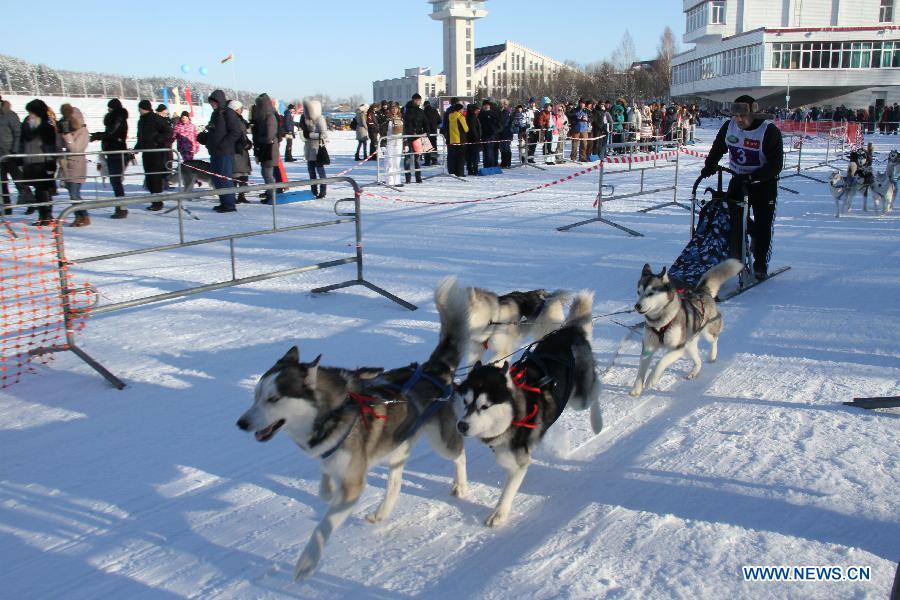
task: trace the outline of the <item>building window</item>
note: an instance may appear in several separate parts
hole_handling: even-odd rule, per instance
[[[889,23],[893,22],[893,10],[894,0],[881,0],[880,4],[879,19],[879,23]]]
[[[466,27],[466,39],[471,39],[471,27],[472,26],[468,25]]]
[[[725,24],[725,0],[713,0],[711,3],[711,9],[710,24]]]
[[[872,41],[853,42],[777,43],[772,44],[772,57],[771,68],[776,69],[863,69],[896,68],[900,67],[900,43],[889,41],[884,42]],[[799,61],[794,57],[799,53]]]
[[[708,3],[704,2],[688,11],[686,18],[686,32],[689,33],[703,27],[707,24],[708,10]]]
[[[472,41],[468,40],[466,42],[466,51],[471,51],[471,42]]]

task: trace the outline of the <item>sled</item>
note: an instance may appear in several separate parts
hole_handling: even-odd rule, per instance
[[[294,191],[276,194],[275,199],[275,203],[278,205],[314,200],[315,196],[311,190],[301,190],[299,191]]]

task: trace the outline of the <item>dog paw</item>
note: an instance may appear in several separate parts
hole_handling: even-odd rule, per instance
[[[688,380],[692,380],[694,379],[698,376],[699,372],[699,371],[694,372],[694,370],[686,375],[686,379]]]
[[[451,489],[450,494],[453,496],[461,498],[465,496],[468,492],[468,487],[466,484],[454,483]]]
[[[382,521],[383,517],[376,512],[372,512],[374,513],[367,514],[365,518],[369,523],[376,524]]]
[[[295,566],[294,573],[294,581],[300,581],[307,578],[313,574],[317,566],[318,561],[304,553],[298,560]]]
[[[504,513],[497,509],[485,520],[485,525],[489,527],[500,527],[506,522],[507,518],[507,514]]]
[[[643,386],[636,384],[635,384],[629,393],[629,395],[633,397],[637,397],[640,396],[643,390]]]

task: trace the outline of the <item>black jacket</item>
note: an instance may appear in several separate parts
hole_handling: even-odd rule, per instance
[[[769,124],[764,134],[762,144],[762,151],[766,159],[766,164],[750,174],[750,180],[756,182],[763,182],[750,187],[752,197],[764,195],[774,198],[777,194],[778,177],[783,169],[783,144],[781,132],[774,124]],[[725,138],[731,121],[727,120],[720,129],[711,148],[704,167],[714,168],[728,151]],[[752,123],[749,130],[753,130],[765,125],[764,119],[756,118]]]
[[[420,135],[425,134],[427,125],[425,113],[421,107],[415,105],[414,101],[409,101],[405,107],[403,119],[403,135]]]
[[[209,99],[217,102],[218,106],[212,115],[206,128],[207,134],[206,146],[211,156],[235,155],[237,142],[243,136],[243,130],[236,112],[228,108],[224,92],[216,90],[210,94]]]
[[[477,105],[473,104],[469,104],[466,113],[466,118],[469,129],[467,136],[467,142],[480,142],[482,139],[482,131],[480,122],[478,117],[475,113]]]
[[[107,113],[103,119],[104,131],[96,133],[91,136],[94,141],[98,139],[101,141],[101,150],[106,151],[126,150],[127,146],[126,140],[128,133],[128,111],[124,108],[118,107]]]
[[[432,106],[430,105],[424,108],[426,124],[426,130],[428,134],[433,135],[437,133],[441,123],[441,114]]]
[[[171,146],[172,132],[171,122],[152,111],[141,116],[138,122],[137,133],[138,137],[135,149],[151,149],[166,148]]]
[[[481,130],[482,140],[492,140],[497,138],[501,130],[500,120],[498,112],[494,107],[489,110],[482,109],[479,114],[478,118]]]

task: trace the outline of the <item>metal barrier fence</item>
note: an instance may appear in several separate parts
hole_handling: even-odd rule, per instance
[[[394,135],[390,134],[379,139],[385,142],[383,146],[379,146],[376,158],[376,179],[375,184],[385,186],[399,192],[398,186],[403,184],[402,178],[410,177],[416,174],[415,161],[419,160],[420,167],[417,172],[422,175],[423,180],[443,176],[452,176],[447,170],[447,148],[442,136],[435,134]],[[424,137],[429,139],[434,138],[436,143],[430,152],[415,152],[412,148],[412,142]],[[429,156],[434,159],[435,163],[425,165],[424,160]]]
[[[53,177],[25,179],[21,177],[23,170],[18,161],[25,159],[46,158],[58,163],[69,158],[78,156],[87,158],[93,156],[98,157],[97,166],[108,163],[107,157],[122,157],[122,173],[112,177],[121,177],[124,185],[124,180],[129,177],[145,177],[149,175],[161,175],[165,177],[177,174],[177,190],[182,191],[182,156],[177,150],[168,148],[153,149],[76,152],[66,152],[31,154],[8,154],[0,158],[0,167],[12,176],[10,182],[17,192],[17,201],[14,207],[32,208],[73,204],[72,200],[52,200],[48,202],[38,202],[29,186],[44,182],[61,183],[63,188],[68,177],[58,165]],[[136,154],[162,153],[171,155],[171,160],[166,161],[166,171],[127,171],[126,156],[133,155],[136,162]],[[111,177],[106,169],[93,174],[87,168],[85,179],[94,182],[94,199],[99,200],[102,181]],[[5,222],[5,211],[0,210],[0,221]],[[161,201],[161,194],[156,194],[152,201]],[[12,190],[10,188],[9,207],[12,208],[11,199]],[[85,202],[73,201],[79,205]],[[4,194],[4,203],[8,200]]]
[[[416,310],[416,306],[366,280],[364,276],[360,197],[362,188],[350,176],[321,179],[283,182],[248,186],[241,189],[246,192],[258,192],[290,188],[346,183],[353,187],[354,197],[335,201],[333,210],[338,219],[281,227],[277,223],[277,203],[272,202],[273,220],[271,228],[185,241],[181,230],[179,242],[175,243],[106,254],[77,258],[77,264],[83,264],[223,242],[229,243],[231,279],[107,304],[99,304],[89,310],[93,314],[99,314],[261,281],[349,264],[357,264],[356,277],[346,281],[313,289],[311,293],[322,293],[354,286],[362,286],[410,310]],[[331,260],[237,278],[235,241],[240,239],[354,222],[355,228],[355,253]],[[160,199],[177,201],[180,213],[181,203],[213,194],[220,195],[235,192],[234,188],[222,188],[198,192],[182,192],[164,195],[153,194],[87,202],[71,206],[63,210],[55,224],[60,292],[67,335],[67,344],[57,347],[43,348],[42,353],[72,350],[113,385],[122,388],[124,384],[96,361],[76,346],[71,326],[83,312],[71,305],[69,298],[75,291],[70,283],[62,223],[64,219],[76,210],[91,210],[122,205],[129,205]],[[352,212],[343,207],[352,202]]]
[[[560,231],[567,231],[588,224],[598,222],[617,228],[635,237],[643,237],[642,233],[603,217],[602,211],[603,203],[669,191],[673,191],[673,200],[657,204],[638,211],[646,213],[670,206],[676,206],[690,211],[691,207],[678,201],[678,184],[680,165],[681,146],[679,142],[632,142],[606,145],[610,150],[619,149],[633,149],[642,147],[673,151],[675,161],[661,165],[657,164],[660,159],[657,154],[641,157],[632,151],[621,158],[623,162],[627,161],[629,166],[628,170],[612,171],[606,175],[605,165],[616,159],[608,158],[599,166],[598,191],[596,205],[598,216],[556,228]],[[640,171],[639,191],[615,195],[615,188],[604,183],[604,177],[631,173],[635,171]],[[644,188],[644,172],[668,167],[675,167],[674,180],[671,185],[649,189]],[[633,162],[653,162],[652,166],[632,169]],[[603,197],[603,186],[612,187],[612,195]]]

